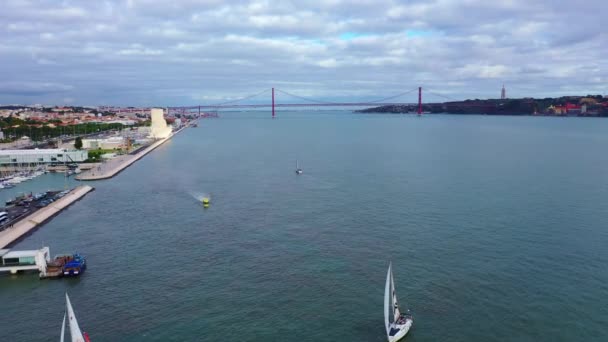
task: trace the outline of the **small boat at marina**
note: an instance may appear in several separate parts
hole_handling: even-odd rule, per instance
[[[384,317],[387,336],[389,342],[395,342],[401,340],[409,331],[413,323],[413,318],[408,309],[403,314],[400,310],[397,300],[392,269],[392,263],[390,263],[388,269],[385,287],[384,306]]]
[[[296,160],[296,166],[295,173],[299,175],[303,173],[303,171],[299,166],[299,162],[300,161]]]
[[[71,259],[66,261],[63,267],[63,276],[78,276],[83,273],[86,269],[86,258],[77,253],[73,254]]]
[[[5,188],[11,188],[16,186],[16,185],[26,181],[31,180],[39,176],[43,175],[47,171],[40,169],[32,171],[26,171],[15,173],[11,175],[4,177],[0,179],[0,189]]]
[[[70,332],[71,342],[90,342],[90,339],[87,333],[83,333],[80,328],[76,319],[74,311],[69,298],[68,294],[66,292],[66,314],[64,314],[63,322],[61,331],[60,340],[61,342],[65,342],[65,334],[66,316],[67,314],[69,328]]]
[[[47,261],[45,270],[40,273],[40,279],[50,279],[63,277],[78,276],[82,274],[86,268],[86,261],[84,257],[76,253],[77,254],[65,254],[57,255],[52,261]]]
[[[7,183],[12,184],[18,184],[27,180],[25,177],[17,176],[15,176],[7,181]]]
[[[20,195],[12,199],[8,200],[5,202],[6,206],[15,205],[24,201],[27,201],[30,197],[31,199],[31,194],[20,194]]]

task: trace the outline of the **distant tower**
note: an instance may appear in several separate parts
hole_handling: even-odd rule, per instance
[[[171,127],[167,126],[167,124],[164,118],[164,112],[162,108],[151,108],[151,126],[150,137],[156,139],[169,137],[172,131]]]
[[[501,98],[502,100],[506,99],[506,88],[505,90],[504,83],[501,91]]]

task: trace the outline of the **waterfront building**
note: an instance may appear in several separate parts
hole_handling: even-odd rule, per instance
[[[0,249],[0,272],[4,271],[8,271],[12,273],[16,273],[20,271],[36,270],[42,272],[46,271],[48,261],[50,261],[50,253],[48,247],[44,247],[38,250],[34,250],[12,251],[8,249]]]
[[[32,164],[52,164],[61,163],[84,162],[88,157],[88,152],[84,150],[49,149],[27,149],[25,150],[0,150],[0,166]]]
[[[85,149],[119,149],[125,147],[125,141],[124,137],[117,136],[119,137],[112,137],[104,139],[82,139],[83,147]]]
[[[569,103],[566,103],[565,108],[566,106],[566,114],[570,116],[576,116],[581,114],[582,113],[582,109],[580,105],[573,104]]]
[[[132,126],[136,124],[136,121],[131,119],[119,119],[115,120],[107,121],[105,123],[111,124],[113,123],[117,123],[121,124],[125,126]]]
[[[502,100],[506,99],[506,88],[505,90],[504,83],[501,91],[501,98]]]
[[[564,106],[553,106],[553,105],[549,107],[548,108],[547,110],[551,113],[555,115],[565,115],[567,112],[567,108]]]
[[[146,136],[150,136],[151,132],[151,128],[148,126],[141,126],[136,128],[138,129],[136,130],[138,135]]]

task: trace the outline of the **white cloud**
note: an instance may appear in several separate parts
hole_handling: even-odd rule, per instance
[[[372,98],[379,93],[402,92],[404,88],[421,85],[459,97],[495,97],[503,82],[528,92],[512,96],[532,96],[567,89],[573,92],[599,88],[608,77],[608,33],[601,29],[604,1],[588,0],[584,6],[574,2],[556,5],[550,0],[489,2],[484,0],[332,0],[323,1],[215,0],[188,0],[168,2],[159,0],[56,1],[52,0],[26,1],[6,0],[0,13],[0,71],[4,79],[0,102],[30,101],[33,93],[51,102],[71,98],[88,103],[144,104],[148,101],[165,101],[169,104],[190,104],[202,94],[219,98],[251,93],[276,85],[291,92],[326,97],[338,96]]]
[[[124,49],[119,50],[118,53],[120,55],[131,56],[153,56],[162,55],[164,51],[157,49],[152,49],[145,47],[142,46],[138,44],[133,44],[130,48]]]
[[[318,62],[318,65],[324,68],[334,68],[338,66],[338,62],[335,59],[331,58],[329,59],[322,60]]]

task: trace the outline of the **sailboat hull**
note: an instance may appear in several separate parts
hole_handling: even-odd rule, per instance
[[[390,328],[391,328],[389,333],[388,340],[390,342],[395,342],[400,340],[406,336],[410,329],[413,323],[413,320],[409,319],[407,319],[405,323],[406,324],[392,324]]]

